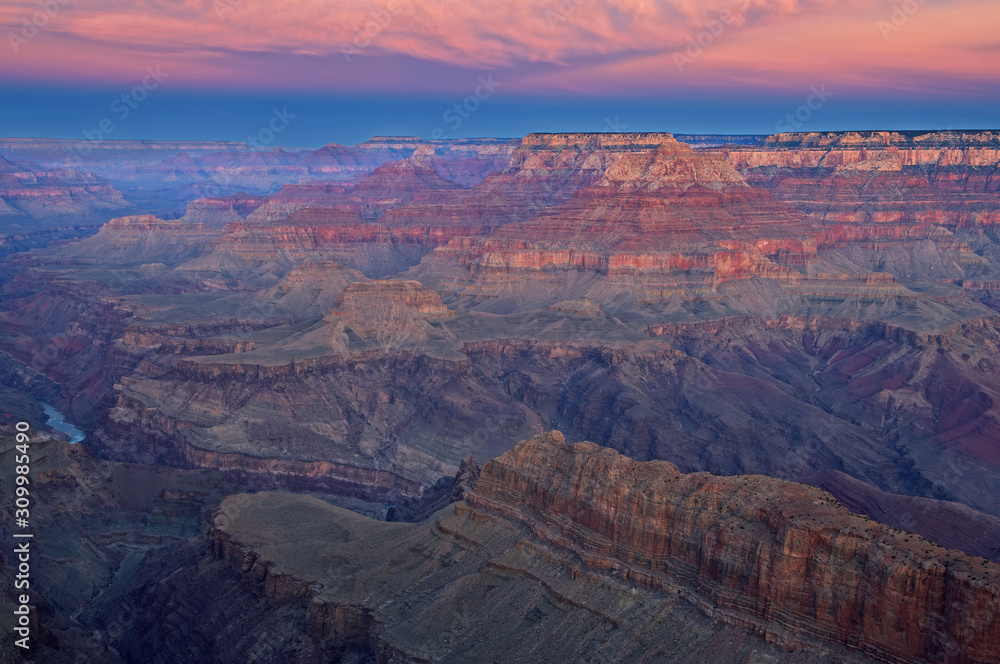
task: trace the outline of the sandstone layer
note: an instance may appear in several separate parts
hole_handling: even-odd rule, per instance
[[[993,601],[1000,578],[997,565],[941,548],[921,539],[849,514],[823,492],[762,477],[715,477],[705,474],[682,475],[673,464],[662,462],[639,463],[587,442],[565,447],[561,435],[552,433],[520,443],[513,451],[486,464],[469,502],[474,506],[496,511],[529,527],[534,535],[555,546],[572,550],[590,567],[612,571],[621,578],[663,591],[686,586],[716,611],[730,613],[732,621],[768,633],[767,623],[776,623],[775,641],[781,641],[781,631],[845,645],[879,659],[894,661],[1000,661],[1000,612]]]

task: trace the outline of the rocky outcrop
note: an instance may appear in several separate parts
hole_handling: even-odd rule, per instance
[[[202,224],[221,227],[230,222],[244,221],[252,213],[259,208],[264,201],[263,197],[244,195],[237,195],[217,198],[202,198],[188,203],[183,220],[189,223]]]
[[[567,446],[556,432],[519,443],[513,451],[486,464],[469,501],[474,507],[494,511],[529,527],[535,536],[556,547],[572,550],[588,567],[612,571],[624,579],[654,589],[680,591],[713,613],[728,615],[732,623],[763,632],[779,642],[804,637],[840,644],[885,661],[1000,662],[1000,612],[993,601],[1000,581],[1000,567],[849,514],[824,492],[763,477],[717,477],[704,474],[684,475],[667,462],[638,463],[588,442]]]
[[[802,479],[804,483],[812,484],[830,493],[845,507],[854,513],[863,514],[889,527],[913,532],[944,547],[962,551],[971,556],[985,558],[1000,564],[1000,518],[983,514],[958,503],[888,493],[880,491],[838,471],[827,471],[822,474]]]
[[[129,626],[114,642],[122,652],[153,651],[154,662],[215,661],[225,647],[251,661],[293,656],[322,662],[319,653],[342,653],[392,662],[471,661],[525,662],[574,661],[597,656],[608,662],[685,662],[705,658],[721,663],[751,660],[834,663],[901,662],[993,663],[1000,661],[995,594],[1000,578],[998,567],[849,513],[823,490],[758,476],[685,475],[667,462],[639,463],[587,442],[568,446],[554,431],[520,443],[512,451],[486,464],[465,499],[418,524],[374,522],[313,498],[282,493],[228,496],[214,513],[207,543],[196,539],[184,550],[147,559],[150,580],[134,588],[133,601],[106,614]],[[256,639],[248,639],[247,622],[221,618],[235,595],[253,612]]]
[[[203,242],[215,235],[214,230],[202,224],[186,223],[179,220],[167,220],[159,219],[152,215],[136,215],[112,219],[102,227],[102,232],[109,236],[116,236],[116,240],[124,243],[135,242],[147,233],[161,233],[188,238],[196,242]]]
[[[175,264],[183,262],[207,252],[218,235],[218,230],[206,225],[175,220],[164,220],[151,215],[132,215],[109,220],[97,234],[65,249],[65,255],[87,263],[98,263],[102,261],[112,261],[135,264],[146,264],[155,272],[157,265]]]
[[[997,208],[1000,203],[1000,143],[995,132],[860,132],[785,134],[774,135],[763,145],[710,150],[727,159],[751,184],[768,189],[776,197],[803,211],[830,222],[853,224],[876,224],[915,229],[931,226],[968,229],[1000,224]]]
[[[132,652],[175,632],[188,630],[203,640],[203,625],[224,608],[200,600],[190,577],[231,597],[234,576],[241,588],[266,601],[271,610],[254,616],[257,634],[267,634],[252,656],[273,658],[297,652],[346,652],[356,657],[403,663],[479,661],[514,662],[581,661],[595,656],[614,664],[643,661],[678,663],[704,658],[724,664],[756,657],[784,664],[796,661],[861,664],[874,661],[835,645],[796,635],[775,645],[769,632],[754,633],[690,595],[651,590],[621,575],[591,568],[571,554],[532,536],[522,524],[491,511],[461,505],[438,512],[429,522],[418,525],[375,523],[309,498],[274,494],[230,497],[219,506],[209,538],[212,559],[188,560],[173,582],[143,589],[136,627],[116,644]],[[202,649],[217,653],[221,639],[239,653],[248,646],[243,629],[228,627]],[[163,607],[186,607],[174,621],[163,621]],[[286,638],[269,637],[280,620]],[[175,656],[177,662],[193,661],[190,655]],[[229,568],[229,580],[221,573],[220,564]]]
[[[45,227],[101,223],[115,216],[127,213],[135,209],[107,179],[93,174],[63,167],[47,170],[35,164],[15,164],[0,155],[0,233],[22,233]]]
[[[389,306],[396,304],[413,309],[423,317],[433,317],[446,316],[451,313],[442,303],[439,295],[425,287],[419,281],[397,280],[375,280],[348,284],[338,299],[337,306],[342,309],[356,311],[378,306],[382,304]]]

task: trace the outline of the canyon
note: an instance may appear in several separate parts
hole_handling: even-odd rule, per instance
[[[127,621],[114,646],[124,653],[152,652],[153,662],[191,662],[230,657],[252,662],[287,656],[299,661],[337,660],[410,662],[537,661],[630,661],[685,662],[707,657],[712,661],[907,662],[997,662],[1000,650],[996,594],[1000,565],[961,554],[848,512],[823,490],[766,477],[683,474],[667,461],[638,462],[591,443],[566,444],[557,431],[520,442],[514,449],[489,462],[458,499],[419,524],[377,522],[312,497],[283,493],[242,494],[225,498],[214,513],[210,530],[136,577],[135,600],[113,610],[111,619]],[[256,624],[241,624],[219,618],[236,597],[248,606]],[[197,592],[200,583],[222,589],[214,598]],[[181,563],[178,571],[162,577],[163,566]],[[223,630],[220,638],[208,638],[216,625]]]
[[[285,152],[227,143],[103,141],[82,158],[67,159],[67,142],[0,138],[0,217],[9,236],[0,247],[0,403],[4,424],[40,412],[33,397],[54,405],[86,434],[79,462],[107,468],[150,468],[171,478],[212,478],[188,529],[144,554],[149,570],[129,572],[119,589],[142,604],[134,619],[93,598],[76,603],[87,625],[136,620],[175,661],[227,661],[222,642],[249,657],[252,637],[222,606],[193,599],[199,579],[251,607],[273,641],[305,661],[475,661],[481,647],[538,662],[572,623],[580,648],[596,648],[611,661],[639,661],[641,648],[671,643],[649,661],[999,661],[989,628],[1000,548],[1000,136],[995,131],[799,133],[762,137],[675,136],[667,133],[531,134],[518,140],[376,137],[362,144]],[[214,646],[203,632],[197,651],[183,652],[180,634],[202,619],[226,633]],[[121,636],[113,647],[128,662],[150,644]],[[371,556],[364,547],[406,541],[391,560]],[[474,490],[465,487],[473,456],[484,467]],[[309,519],[329,525],[326,534],[310,531]],[[430,587],[450,589],[438,599],[424,597]],[[390,562],[400,583],[385,587]],[[535,608],[513,606],[523,593]],[[461,632],[475,626],[479,646]],[[399,626],[417,624],[424,638]]]

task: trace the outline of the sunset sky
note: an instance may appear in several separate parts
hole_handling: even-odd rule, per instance
[[[294,116],[276,144],[302,146],[362,140],[375,132],[432,136],[520,135],[535,130],[660,130],[684,133],[772,133],[780,129],[905,128],[992,128],[1000,125],[1000,3],[996,0],[597,0],[324,0],[6,0],[0,4],[4,43],[0,46],[1,134],[76,137],[108,116],[116,121],[113,138],[214,138],[242,141],[277,110]],[[130,111],[126,118],[111,107],[124,94]]]

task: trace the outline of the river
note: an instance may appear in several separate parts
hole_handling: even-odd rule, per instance
[[[44,411],[49,418],[46,424],[69,437],[69,443],[76,444],[84,440],[85,434],[79,429],[66,421],[61,413],[48,403],[42,402]]]

